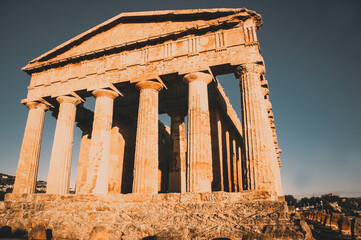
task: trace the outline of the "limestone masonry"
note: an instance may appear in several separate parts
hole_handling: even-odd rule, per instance
[[[291,217],[282,199],[279,150],[265,70],[256,32],[262,25],[261,16],[253,11],[243,9],[204,9],[123,13],[85,32],[31,61],[22,69],[31,76],[27,97],[22,101],[29,109],[13,192],[7,195],[0,211],[0,225],[23,231],[32,239],[80,239],[137,239],[150,236],[167,239],[214,238],[220,237],[252,239],[261,237],[280,239],[311,239],[307,224]],[[49,168],[46,194],[35,194],[35,190],[45,114],[49,109],[57,119]],[[239,120],[216,76],[230,73],[234,74],[240,87],[242,121]],[[69,195],[70,176],[75,126],[83,131],[77,171],[75,194]],[[171,117],[171,127],[166,126],[158,120],[158,115],[166,113]],[[85,109],[84,103],[87,98],[95,98],[95,109]]]

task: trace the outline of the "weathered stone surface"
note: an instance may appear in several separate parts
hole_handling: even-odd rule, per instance
[[[341,214],[336,213],[332,213],[331,217],[330,226],[332,230],[338,231],[340,230],[340,226]]]
[[[183,79],[188,85],[189,90],[188,113],[188,174],[187,178],[188,180],[188,191],[193,192],[211,192],[212,177],[212,155],[210,129],[209,105],[208,100],[208,85],[212,80],[212,75],[200,72],[196,72],[185,75]]]
[[[171,136],[172,142],[171,157],[169,165],[169,192],[179,192],[183,193],[186,192],[186,160],[187,146],[187,142],[185,134],[185,129],[186,129],[184,120],[185,114],[178,111],[173,111],[175,112],[170,113],[171,119]]]
[[[108,240],[109,238],[109,234],[106,226],[95,226],[92,230],[89,237],[89,240]]]
[[[29,240],[47,240],[46,232],[46,228],[45,227],[41,225],[34,226],[36,227],[31,228],[28,234],[28,236]]]
[[[111,131],[113,116],[113,107],[114,99],[119,95],[115,92],[110,90],[100,89],[93,91],[93,94],[96,98],[93,127],[92,133],[91,144],[89,152],[89,162],[85,188],[87,193],[102,194],[108,194],[108,185],[109,161],[110,151]]]
[[[341,234],[346,235],[351,235],[351,221],[348,217],[344,216],[341,217],[341,221],[340,228]]]
[[[24,135],[17,170],[16,176],[13,193],[34,193],[36,183],[39,160],[43,130],[45,111],[49,108],[45,104],[37,102],[29,102],[26,104],[29,109],[29,112]]]
[[[361,239],[361,218],[355,218],[354,222],[353,235],[355,239]]]
[[[331,225],[331,214],[327,214],[326,218],[325,219],[325,224],[324,222],[325,226],[330,227]]]
[[[325,224],[325,222],[327,215],[326,213],[322,212],[321,215],[321,224]]]
[[[276,178],[273,173],[271,159],[273,159],[271,151],[272,147],[270,144],[268,131],[269,125],[267,113],[261,86],[260,82],[261,78],[265,71],[264,66],[259,64],[249,64],[251,63],[242,65],[237,68],[235,73],[236,77],[240,79],[242,114],[242,118],[245,146],[245,155],[246,161],[250,166],[250,189],[272,189],[276,191],[276,185],[274,182]]]
[[[185,194],[158,194],[145,196],[141,194],[114,195],[55,195],[43,194],[25,195],[7,194],[5,203],[8,207],[0,212],[5,218],[0,218],[0,228],[7,225],[13,229],[22,229],[28,231],[35,226],[41,226],[52,231],[53,239],[140,239],[145,237],[154,236],[165,239],[172,237],[176,239],[211,238],[229,238],[234,239],[252,236],[252,239],[268,239],[272,238],[283,239],[308,239],[307,228],[304,223],[291,217],[287,210],[286,202],[265,200],[253,200],[265,194],[261,192],[250,192],[241,200],[230,196],[241,196],[243,193],[224,193],[218,192],[205,196],[201,193]],[[200,199],[196,203],[194,199]],[[159,196],[164,196],[160,200]]]
[[[138,118],[134,165],[134,172],[133,193],[158,193],[158,167],[159,163],[158,152],[158,112],[158,92],[162,89],[162,85],[160,83],[153,81],[144,81],[146,82],[141,82],[136,85],[140,92],[139,103]]]
[[[76,107],[81,101],[74,97],[65,96],[56,98],[60,105],[59,110],[55,132],[51,156],[50,160],[47,187],[47,193],[54,194],[64,194],[68,193],[69,189],[70,181],[70,176],[72,153],[74,130],[76,114]]]

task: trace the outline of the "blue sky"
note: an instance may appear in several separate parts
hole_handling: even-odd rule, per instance
[[[361,0],[305,0],[301,1],[237,0],[217,0],[149,1],[143,0],[121,1],[109,0],[97,1],[93,0],[61,1],[31,0],[1,0],[0,5],[0,108],[0,172],[15,174],[28,111],[26,107],[20,104],[20,100],[25,98],[30,77],[20,70],[27,62],[73,37],[122,12],[175,9],[213,8],[224,7],[238,8],[243,7],[256,11],[262,15],[264,24],[258,34],[261,50],[266,66],[266,77],[270,85],[270,96],[274,112],[279,144],[283,152],[281,156],[283,189],[285,193],[298,195],[334,192],[357,192],[361,194],[361,102],[359,94],[361,87]],[[56,121],[48,111],[45,122],[39,172],[39,179],[46,180]],[[240,113],[239,93],[238,82],[233,75],[226,75],[219,78],[236,111]],[[71,177],[74,184],[81,132],[76,128],[74,139],[73,161]],[[89,101],[88,106],[92,108],[93,101]]]

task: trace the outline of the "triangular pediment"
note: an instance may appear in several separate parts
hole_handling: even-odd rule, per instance
[[[235,24],[252,16],[257,20],[258,28],[262,23],[259,15],[252,11],[243,8],[241,9],[209,9],[187,10],[154,11],[148,12],[123,13],[79,35],[31,61],[23,70],[27,72],[31,72],[42,67],[79,58],[96,53],[103,54],[107,51],[111,51],[118,48],[137,48],[149,44],[153,44],[170,39],[174,39],[185,36],[188,34],[194,34],[198,31],[205,31],[217,28],[217,26],[228,24]]]

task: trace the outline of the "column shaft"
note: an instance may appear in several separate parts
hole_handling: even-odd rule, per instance
[[[216,115],[217,127],[218,145],[219,160],[219,164],[220,170],[219,168],[220,176],[221,191],[224,191],[224,180],[223,167],[224,169],[223,162],[223,148],[222,131],[222,123],[219,112],[217,110]]]
[[[29,109],[29,111],[26,125],[23,140],[19,159],[14,186],[13,193],[34,193],[36,185],[40,152],[41,146],[41,140],[42,140],[45,111],[49,108],[42,103],[30,102],[26,104]]]
[[[244,190],[243,175],[243,167],[242,156],[242,152],[240,144],[237,144],[237,159],[238,183],[238,190],[239,192]]]
[[[230,192],[232,192],[232,177],[231,160],[231,148],[230,139],[230,135],[228,130],[226,130],[225,135],[225,139],[226,157],[226,161],[227,167],[226,165],[227,175],[227,186],[226,190]]]
[[[207,85],[211,82],[212,78],[209,74],[198,72],[188,74],[184,77],[184,81],[188,83],[189,87],[188,116],[188,158],[189,168],[188,191],[193,192],[211,192],[212,174],[212,153],[211,146],[210,123],[208,100],[208,89]]]
[[[235,192],[238,192],[238,173],[237,156],[236,141],[233,136],[232,139],[232,154],[233,172],[233,185],[232,183],[233,189],[231,189]]]
[[[178,113],[170,113],[171,119],[171,138],[172,142],[171,157],[169,167],[169,188],[168,186],[170,192],[179,192],[183,193],[186,192],[186,154],[187,142],[185,136],[185,131],[184,114]]]
[[[87,193],[100,194],[108,194],[108,178],[110,147],[111,130],[113,117],[113,109],[114,99],[119,95],[111,90],[100,89],[93,91],[93,94],[96,98],[91,143],[89,154],[89,163],[86,184],[86,189]]]
[[[89,165],[89,152],[91,144],[91,123],[88,127],[84,127],[80,145],[80,149],[79,156],[77,171],[76,184],[76,194],[82,194],[86,193],[86,187],[87,169]]]
[[[137,128],[135,152],[134,172],[133,189],[133,193],[149,193],[156,194],[158,191],[158,167],[159,163],[158,154],[158,92],[162,87],[161,83],[150,81],[136,83],[136,86],[140,92],[138,113]]]
[[[245,153],[246,161],[249,162],[250,168],[250,189],[264,189],[271,190],[272,188],[270,176],[269,161],[271,157],[269,151],[266,133],[265,129],[267,118],[265,105],[260,82],[261,80],[260,76],[264,73],[264,66],[262,65],[249,63],[238,67],[236,71],[236,77],[240,78],[242,115],[242,120],[244,128]]]
[[[109,193],[116,194],[121,192],[122,181],[123,175],[123,170],[125,151],[125,140],[123,135],[124,133],[123,126],[118,122],[116,122],[113,127],[111,131],[111,136],[109,166]]]
[[[76,105],[80,103],[80,101],[73,97],[63,96],[65,97],[58,97],[57,100],[60,104],[59,108],[59,112],[55,131],[53,144],[49,168],[49,172],[47,186],[47,194],[65,194],[69,192],[70,178],[71,163],[73,142],[74,131],[76,112]]]

